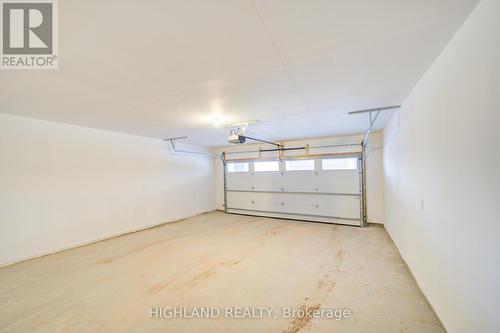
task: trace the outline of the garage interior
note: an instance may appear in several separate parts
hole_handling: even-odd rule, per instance
[[[383,1],[268,1],[264,0],[202,1],[45,1],[53,8],[52,35],[58,41],[50,46],[57,55],[57,68],[5,68],[13,62],[4,60],[13,41],[9,2],[2,1],[2,66],[0,78],[0,332],[499,332],[500,231],[495,207],[500,201],[500,133],[500,2],[496,0]],[[26,9],[28,44],[38,35]]]

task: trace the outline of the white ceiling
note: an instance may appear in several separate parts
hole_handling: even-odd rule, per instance
[[[213,146],[225,145],[226,129],[213,126],[212,119],[216,114],[224,122],[259,120],[257,124],[250,126],[248,133],[271,140],[363,133],[367,125],[366,115],[347,116],[348,111],[402,103],[418,80],[433,61],[478,2],[474,0],[259,0],[172,0],[168,1],[106,0],[86,0],[82,1],[59,1],[59,69],[48,71],[0,71],[0,112],[159,138],[188,135],[188,142]],[[382,129],[388,114],[378,121],[377,129]]]

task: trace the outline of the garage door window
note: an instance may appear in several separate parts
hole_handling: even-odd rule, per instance
[[[323,159],[322,162],[322,170],[353,170],[357,169],[357,158],[339,158],[337,159]]]
[[[314,160],[292,160],[290,161],[286,161],[285,166],[285,170],[288,171],[308,171],[313,170],[315,169]]]
[[[247,163],[228,163],[227,166],[227,172],[248,172],[249,170],[249,164]]]
[[[254,171],[257,172],[266,172],[279,171],[279,162],[275,161],[265,161],[261,162],[254,162]]]

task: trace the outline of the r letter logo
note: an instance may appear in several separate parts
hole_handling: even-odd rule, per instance
[[[1,69],[57,69],[57,55],[57,3],[53,0],[38,1],[34,0],[29,1],[17,0],[19,1],[5,0],[1,1],[2,35]]]

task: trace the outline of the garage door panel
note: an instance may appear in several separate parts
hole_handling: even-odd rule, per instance
[[[231,204],[227,205],[232,208],[238,208],[254,210],[275,211],[280,210],[281,204],[280,198],[275,195],[271,193],[259,193],[237,192],[228,192],[227,194],[228,202]]]
[[[240,172],[236,173],[228,173],[226,177],[226,183],[228,188],[237,189],[251,189],[252,184],[253,184],[251,175],[249,172],[243,173],[238,173]]]
[[[359,198],[351,196],[334,196],[328,195],[312,194],[274,193],[244,192],[234,192],[227,192],[228,207],[233,208],[291,213],[298,214],[319,215],[340,217],[358,219],[360,214],[359,207]]]
[[[322,195],[312,196],[310,199],[305,201],[307,207],[307,211],[313,214],[333,216],[351,218],[359,218],[360,213],[359,208],[359,201],[357,197],[338,196]]]
[[[273,191],[279,191],[283,188],[284,184],[281,173],[279,172],[268,172],[264,173],[240,173],[228,174],[226,181],[227,181],[227,187],[233,189],[250,190]]]
[[[282,176],[280,172],[256,172],[250,177],[252,177],[251,181],[253,186],[255,190],[270,191],[280,191],[284,185]]]
[[[302,213],[314,215],[321,215],[342,217],[351,218],[359,218],[359,204],[355,198],[325,195],[309,195],[305,196],[302,194],[279,194],[281,207],[281,211],[285,211],[298,214]]]
[[[283,181],[283,186],[286,191],[298,191],[313,192],[317,189],[320,182],[318,178],[318,174],[314,171],[289,171],[284,173],[282,177]]]
[[[227,211],[228,213],[248,215],[253,216],[257,216],[275,218],[283,218],[292,220],[307,221],[316,222],[331,223],[348,225],[353,226],[360,226],[358,219],[341,219],[333,217],[325,216],[321,216],[301,214],[296,214],[280,213],[269,211],[250,211],[239,209],[232,209]]]
[[[334,170],[330,171],[319,171],[315,178],[315,184],[317,189],[321,192],[344,193],[359,193],[360,188],[359,177],[360,179],[358,170]]]
[[[291,218],[295,219],[361,225],[360,211],[361,203],[359,194],[360,188],[360,175],[359,170],[321,170],[321,160],[315,160],[315,170],[285,170],[285,163],[281,163],[280,171],[271,171],[253,172],[253,167],[247,172],[234,172],[226,174],[226,197],[227,211],[252,215]]]

